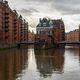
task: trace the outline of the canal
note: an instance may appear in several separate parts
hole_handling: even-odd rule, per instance
[[[0,80],[80,80],[80,49],[78,48],[73,48],[57,49],[41,50],[34,50],[34,46],[28,46],[28,47],[17,49],[18,48],[11,49],[1,50],[0,53]]]

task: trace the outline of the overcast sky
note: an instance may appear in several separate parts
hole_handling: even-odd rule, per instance
[[[65,26],[66,32],[74,29],[77,29],[80,23],[80,0],[6,0],[9,1],[9,4],[12,9],[16,9],[19,13],[21,13],[24,18],[30,22],[28,23],[34,27],[36,26],[34,25],[38,23],[38,18],[46,17],[54,19],[61,18],[62,18],[65,24]]]

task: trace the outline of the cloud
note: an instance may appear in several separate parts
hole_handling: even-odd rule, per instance
[[[36,13],[40,12],[36,9],[32,8],[26,9],[24,8],[20,10],[20,12],[28,16],[32,15],[32,13],[36,12]]]
[[[54,8],[60,12],[65,15],[67,14],[67,15],[71,14],[69,15],[74,14],[80,14],[80,0],[54,0],[52,4],[53,7],[54,5]]]
[[[67,15],[80,14],[80,0],[24,0],[27,2],[25,3],[31,2],[33,2],[33,4],[31,3],[32,5],[35,4],[37,8],[39,5],[36,5],[36,3],[39,3],[42,9],[42,6],[44,8],[46,6],[45,10],[44,11],[48,10],[46,9],[48,8],[52,8],[48,11],[47,11],[48,13],[51,9],[52,12],[54,12],[54,9],[63,15]],[[44,5],[44,3],[46,4],[50,4],[47,6],[47,5]],[[39,6],[39,8],[40,8],[40,7]]]
[[[72,30],[77,29],[79,28],[80,20],[80,15],[65,15],[64,14],[63,19],[65,25],[65,29],[67,33],[68,32]]]
[[[24,9],[26,9],[27,6],[27,10],[28,8],[34,8],[37,9],[40,12],[42,10],[42,11],[51,12],[52,11],[54,13],[54,9],[63,15],[69,15],[69,14],[71,15],[71,14],[80,14],[80,0],[18,0],[16,1],[16,0],[8,0],[15,5],[14,7],[16,6],[19,9],[25,7]],[[20,5],[19,4],[20,4]],[[23,5],[23,6],[22,6]],[[39,10],[40,10],[40,11]],[[31,12],[31,11],[30,11]]]
[[[26,0],[24,1],[29,1],[40,2],[49,2],[53,0]]]
[[[18,10],[22,15],[23,16],[27,18],[29,17],[30,23],[34,21],[35,21],[34,23],[38,22],[38,18],[40,17],[44,17],[47,16],[51,18],[56,18],[54,17],[58,18],[57,17],[61,18],[62,17],[66,26],[66,31],[68,31],[75,28],[78,28],[79,23],[80,19],[79,16],[80,18],[80,0],[8,0],[10,5],[10,7],[11,5],[13,9],[14,8]],[[35,19],[35,18],[37,18],[36,22]]]

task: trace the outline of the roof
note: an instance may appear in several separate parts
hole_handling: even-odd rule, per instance
[[[55,25],[56,25],[57,28],[57,24],[59,27],[60,24],[64,24],[62,20],[63,19],[56,19],[58,20],[54,19],[55,20],[45,18],[41,19],[40,17],[39,24],[38,23],[37,27],[49,27]]]
[[[43,20],[40,19],[39,24],[38,23],[37,27],[49,27],[53,24],[52,21],[52,20],[45,18],[41,19]]]

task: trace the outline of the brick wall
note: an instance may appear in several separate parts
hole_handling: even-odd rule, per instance
[[[69,41],[79,41],[79,32],[77,31],[78,32],[74,31],[71,31],[73,32],[66,33],[66,40]]]
[[[25,20],[25,23],[24,20],[21,15],[19,16],[16,11],[17,10],[11,10],[11,8],[9,6],[7,1],[2,1],[4,2],[0,2],[0,44],[14,44],[21,41],[28,40],[28,24]]]

